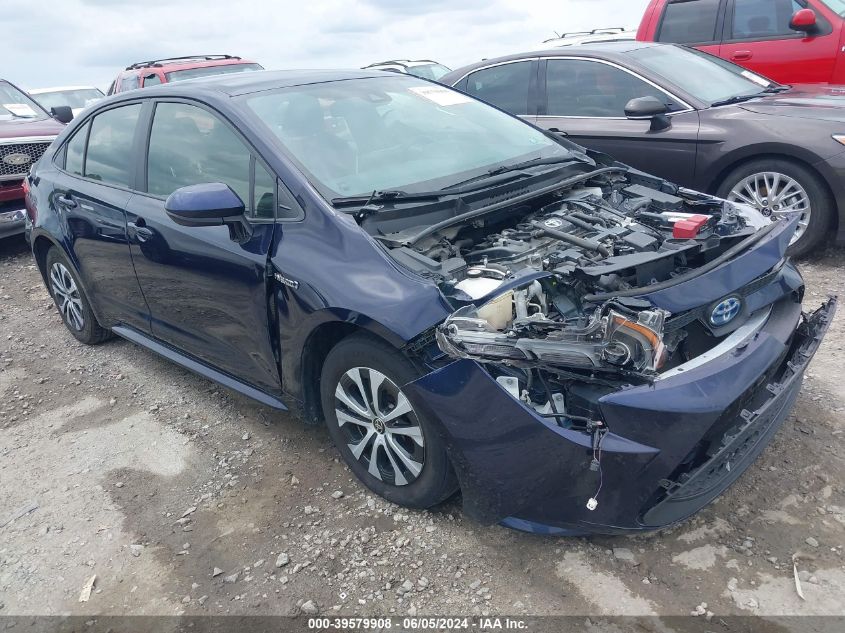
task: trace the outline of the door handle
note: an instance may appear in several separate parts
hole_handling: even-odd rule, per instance
[[[734,52],[731,56],[731,60],[736,61],[745,61],[749,60],[753,57],[753,53],[750,51],[744,50]]]
[[[130,239],[134,239],[141,243],[145,242],[153,238],[154,234],[152,230],[147,228],[145,220],[139,217],[136,221],[127,223],[128,231]]]
[[[561,136],[568,136],[567,132],[563,131],[556,127],[553,127],[548,129],[548,131],[552,132]]]
[[[79,205],[74,199],[66,195],[60,195],[56,197],[56,202],[60,205],[64,207],[70,209],[75,208]]]

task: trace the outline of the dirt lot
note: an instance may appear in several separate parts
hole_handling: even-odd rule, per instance
[[[841,312],[809,372],[795,412],[759,460],[730,491],[688,523],[667,533],[633,538],[538,538],[497,527],[482,527],[463,517],[457,500],[432,512],[411,512],[392,506],[364,490],[339,461],[326,432],[252,403],[120,339],[94,348],[82,346],[65,331],[22,241],[0,241],[0,614],[288,614],[317,611],[329,614],[688,614],[696,609],[717,614],[845,614],[845,462],[841,448],[845,406],[845,315]],[[845,295],[845,253],[838,251],[804,264],[808,306],[816,307],[829,292]],[[792,556],[797,553],[805,601],[797,596],[793,580]],[[90,601],[78,602],[85,583],[97,575]]]

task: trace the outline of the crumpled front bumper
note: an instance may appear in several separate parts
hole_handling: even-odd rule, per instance
[[[483,523],[500,523],[519,529],[546,534],[623,533],[656,529],[684,520],[714,499],[741,475],[767,445],[790,412],[798,394],[806,367],[818,348],[836,310],[835,297],[810,315],[800,315],[800,304],[787,300],[779,301],[762,330],[740,346],[693,369],[647,385],[622,389],[599,400],[604,419],[610,431],[602,441],[602,486],[596,510],[590,511],[585,505],[599,487],[599,473],[589,469],[594,450],[589,432],[562,428],[510,396],[476,361],[460,359],[402,388],[415,407],[436,425],[445,440],[461,486],[465,513]],[[702,455],[703,442],[712,447],[713,434],[718,432],[721,446]]]

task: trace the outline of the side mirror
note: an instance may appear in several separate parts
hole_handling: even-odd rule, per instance
[[[169,217],[179,225],[191,227],[228,226],[231,239],[240,242],[248,240],[252,233],[251,225],[246,221],[244,201],[225,183],[203,183],[183,187],[170,194],[165,202],[165,210]]]
[[[67,106],[55,106],[50,109],[51,116],[60,122],[66,124],[72,121],[74,117],[71,107]]]
[[[660,131],[666,129],[671,126],[671,121],[667,115],[669,109],[667,105],[655,97],[651,96],[637,98],[631,99],[625,107],[625,114],[628,119],[637,120],[651,120],[651,131]]]
[[[808,33],[815,31],[817,27],[817,18],[816,14],[812,9],[804,8],[795,12],[792,17],[790,23],[790,28],[796,31],[800,31]]]

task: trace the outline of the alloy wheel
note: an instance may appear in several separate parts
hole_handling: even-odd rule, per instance
[[[728,200],[752,205],[767,216],[779,217],[787,213],[800,212],[801,216],[791,243],[794,243],[804,235],[809,224],[812,211],[810,198],[807,192],[799,182],[783,173],[773,172],[760,172],[748,176],[739,181],[732,189],[728,195]]]
[[[395,383],[379,371],[370,368],[356,367],[345,372],[336,386],[334,397],[336,421],[345,436],[348,447],[354,458],[363,464],[372,476],[386,483],[401,486],[413,483],[421,473],[425,462],[425,441],[421,426],[410,402]]]
[[[50,272],[51,289],[57,305],[67,324],[75,330],[80,331],[85,327],[82,304],[78,288],[70,272],[62,263],[57,262],[52,265]]]

